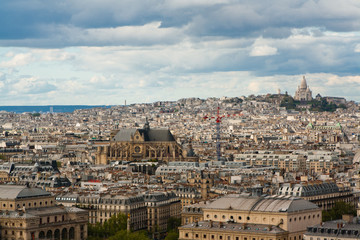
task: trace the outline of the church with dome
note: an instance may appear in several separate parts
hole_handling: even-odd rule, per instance
[[[312,93],[310,89],[307,84],[305,77],[304,75],[300,85],[298,87],[295,93],[294,100],[301,101],[310,101],[314,98],[312,98]]]

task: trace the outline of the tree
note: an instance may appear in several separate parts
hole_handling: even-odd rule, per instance
[[[177,240],[179,237],[179,233],[176,231],[172,230],[171,232],[170,230],[165,238],[165,240]]]
[[[343,202],[342,201],[340,202],[336,202],[334,207],[331,209],[327,211],[323,211],[322,216],[322,221],[329,221],[334,220],[341,219],[344,214],[356,215],[356,210],[354,206],[352,204]]]
[[[144,232],[131,232],[124,230],[120,230],[122,231],[119,231],[115,234],[107,239],[112,240],[130,240],[128,239],[135,240],[149,240],[149,239]]]
[[[179,218],[174,217],[170,217],[168,221],[167,228],[167,233],[168,231],[166,238],[165,236],[165,240],[177,240],[179,238],[179,234],[178,227],[181,226],[181,219]]]
[[[108,221],[107,221],[103,224],[97,223],[94,225],[89,224],[88,231],[89,240],[94,240],[108,238],[117,234],[119,231],[124,230],[126,231],[127,227],[127,218],[125,214],[120,213],[117,215],[112,216]]]
[[[173,217],[171,217],[168,219],[167,230],[169,232],[173,230],[177,231],[179,226],[181,226],[181,219],[179,218]]]

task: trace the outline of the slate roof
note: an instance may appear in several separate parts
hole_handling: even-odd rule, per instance
[[[50,196],[52,195],[48,192],[39,188],[30,188],[26,186],[14,185],[0,185],[0,199],[14,199],[29,198],[43,196]]]
[[[307,228],[307,232],[303,235],[307,236],[307,238],[312,237],[322,237],[322,239],[326,238],[333,239],[360,239],[360,224],[358,223],[349,223],[345,221],[341,220],[334,220],[336,221],[325,222],[319,225],[312,226]]]
[[[180,227],[180,229],[187,229],[191,230],[202,229],[209,230],[215,229],[216,231],[225,232],[233,231],[236,232],[248,233],[275,234],[285,233],[288,232],[284,230],[279,227],[260,224],[246,224],[246,227],[244,224],[240,223],[221,223],[217,222],[201,221],[202,222],[188,224]]]
[[[144,135],[144,140],[147,142],[161,141],[162,142],[175,141],[174,137],[168,129],[122,129],[113,137],[112,141],[131,141],[131,138],[135,133],[137,131]]]
[[[261,196],[261,197],[245,195],[237,195],[233,194],[217,199],[204,208],[207,209],[231,209],[243,211],[248,211],[271,212],[293,212],[314,209],[318,209],[317,205],[308,201],[304,200],[300,198],[291,197],[275,196]]]

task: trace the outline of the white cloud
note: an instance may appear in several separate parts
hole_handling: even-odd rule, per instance
[[[9,60],[0,62],[0,67],[5,68],[13,68],[23,66],[29,64],[33,59],[33,58],[32,54],[28,52],[29,53],[20,53],[13,55],[15,54],[11,53],[7,56],[9,56],[12,58]]]
[[[360,44],[357,44],[355,47],[354,51],[357,53],[360,53]]]
[[[251,51],[249,55],[252,56],[268,56],[275,55],[279,52],[277,52],[277,48],[265,45],[261,45],[259,46],[254,46]]]

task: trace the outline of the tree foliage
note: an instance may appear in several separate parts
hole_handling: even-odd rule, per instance
[[[322,221],[329,221],[334,220],[341,219],[343,214],[349,214],[355,216],[356,214],[356,210],[354,206],[352,204],[343,202],[336,202],[334,207],[330,210],[326,211],[323,211],[322,216]]]
[[[148,240],[146,234],[142,232],[137,232],[133,233],[127,231],[127,218],[125,214],[119,213],[118,215],[114,215],[107,221],[103,224],[97,223],[94,225],[89,224],[88,231],[88,239],[91,240],[109,239],[110,240],[125,239],[144,240]]]
[[[179,238],[179,234],[178,227],[181,226],[181,220],[180,218],[170,217],[168,221],[167,228],[167,233],[168,231],[166,238],[165,236],[165,240],[177,240]]]
[[[120,230],[122,231],[119,231],[115,234],[107,239],[110,240],[130,240],[128,239],[135,240],[148,240],[150,239],[146,236],[145,232],[129,232],[125,230]]]
[[[322,112],[326,111],[329,112],[333,112],[339,107],[336,104],[327,102],[328,101],[324,98],[322,98],[318,101],[319,100],[312,100],[311,103],[311,109],[309,110]]]
[[[179,226],[181,226],[181,219],[179,218],[174,217],[170,217],[168,220],[167,229],[167,231],[171,231],[173,230],[177,231]]]
[[[296,108],[296,104],[299,102],[297,102],[290,96],[285,96],[282,100],[280,104],[280,107],[286,107],[286,109],[294,109]]]
[[[333,112],[338,108],[345,108],[347,107],[343,104],[337,105],[334,103],[329,103],[325,98],[318,99],[320,100],[314,99],[305,103],[311,105],[310,110],[310,111],[325,112]],[[284,96],[280,104],[280,107],[286,107],[286,109],[293,109],[298,110],[298,105],[302,102],[294,100],[292,96],[287,95],[285,96]]]
[[[165,240],[178,240],[179,236],[179,235],[178,231],[172,230],[171,231],[170,230],[165,238]]]

